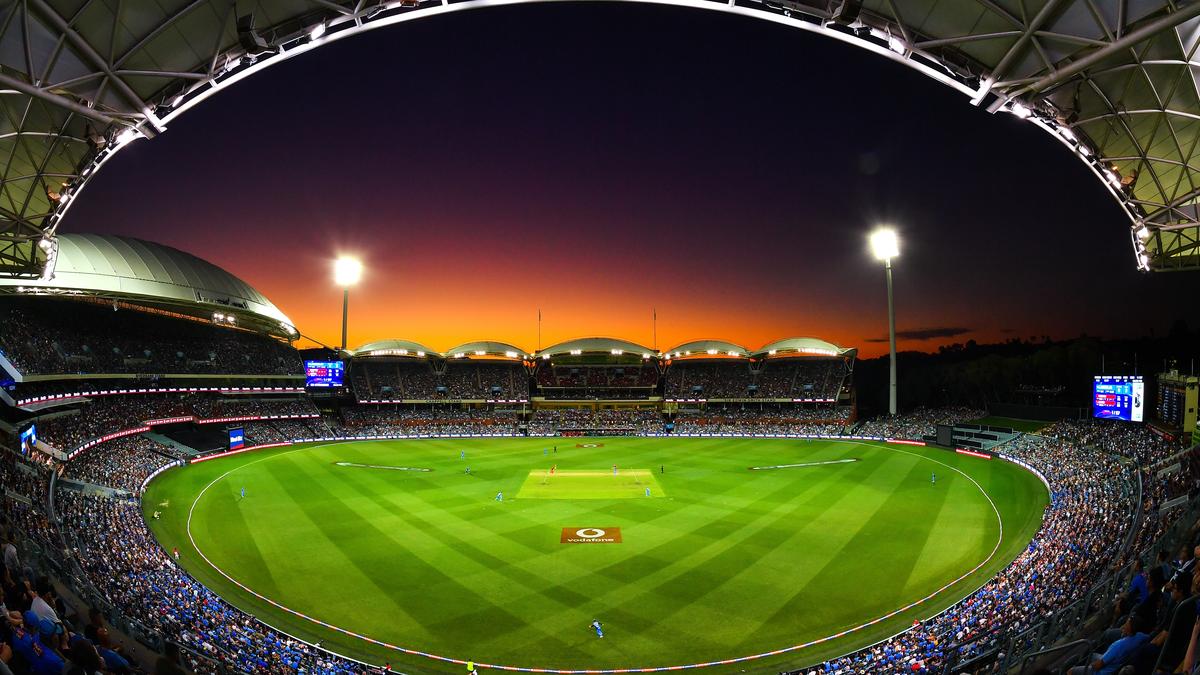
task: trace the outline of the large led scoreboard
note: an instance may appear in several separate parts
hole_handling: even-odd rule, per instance
[[[306,377],[306,387],[326,388],[343,386],[344,380],[344,361],[305,361]]]
[[[1137,422],[1142,422],[1144,418],[1145,399],[1144,382],[1142,376],[1102,376],[1094,376],[1093,395],[1093,416],[1097,418]]]

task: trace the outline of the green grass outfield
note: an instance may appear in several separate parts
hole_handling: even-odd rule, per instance
[[[351,442],[249,452],[168,471],[152,482],[143,498],[144,510],[163,513],[149,524],[167,549],[178,545],[185,569],[235,604],[272,625],[346,655],[413,673],[460,673],[463,667],[404,654],[313,624],[239,588],[211,565],[282,606],[387,643],[482,663],[573,669],[666,666],[739,657],[812,641],[847,630],[923,598],[995,555],[975,573],[915,608],[835,640],[782,655],[704,672],[778,672],[782,667],[807,665],[880,639],[933,614],[967,594],[1019,554],[1037,530],[1047,495],[1039,479],[1015,465],[920,447],[823,440],[605,438],[582,441],[578,439],[455,439]],[[581,528],[621,528],[621,543],[561,543]],[[598,640],[587,624],[601,620],[607,636]]]
[[[1019,432],[1034,433],[1051,424],[1050,422],[995,416],[988,416],[969,422],[973,424],[1007,427]]]

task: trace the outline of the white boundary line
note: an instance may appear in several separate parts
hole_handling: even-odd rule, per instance
[[[996,543],[987,557],[970,570],[923,597],[869,621],[828,636],[802,643],[765,652],[728,659],[679,665],[641,668],[589,669],[563,669],[516,666],[475,662],[476,667],[515,672],[552,673],[556,675],[606,675],[686,670],[747,662],[801,650],[840,638],[887,620],[927,602],[982,569],[995,556],[1003,542],[1004,530],[1002,517],[993,500],[976,480],[958,468],[936,459],[906,450],[885,445],[876,445],[852,440],[839,442],[898,452],[940,464],[969,480],[984,496],[996,515],[999,531]],[[197,495],[189,509],[186,525],[187,534],[193,548],[212,569],[245,592],[280,610],[335,632],[395,651],[448,663],[465,665],[467,661],[391,644],[329,623],[290,608],[259,593],[238,581],[212,562],[196,543],[191,530],[191,524],[196,506],[208,489],[235,471],[280,456],[294,452],[318,449],[341,443],[328,443],[320,445],[301,447],[270,455],[230,469],[208,483]],[[254,618],[276,631],[287,634],[260,618]],[[988,583],[988,578],[979,588]]]

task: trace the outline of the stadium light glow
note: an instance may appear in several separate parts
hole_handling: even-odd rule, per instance
[[[1150,230],[1144,225],[1140,225],[1136,231],[1136,235],[1140,240],[1144,242],[1148,239],[1150,235]]]
[[[870,244],[874,255],[878,260],[885,261],[898,257],[899,253],[899,248],[898,237],[894,229],[887,228],[881,228],[870,234]]]
[[[355,258],[341,257],[334,262],[334,275],[335,281],[340,288],[345,288],[355,285],[360,281],[362,274],[362,263]]]
[[[316,40],[322,37],[325,33],[327,28],[325,22],[321,22],[312,28],[309,34],[309,38],[312,40]]]
[[[343,289],[343,302],[341,350],[345,351],[347,347],[348,303],[349,287],[358,283],[361,278],[363,267],[361,262],[357,259],[344,256],[334,261],[334,279],[336,284]]]
[[[1032,113],[1031,109],[1024,105],[1016,101],[1010,103],[1009,108],[1010,112],[1021,119],[1026,119],[1030,117]]]
[[[884,262],[886,278],[888,313],[890,355],[889,364],[889,414],[893,416],[897,415],[897,369],[895,315],[892,276],[892,260],[899,256],[899,246],[898,237],[894,229],[883,227],[875,230],[870,236],[870,243],[875,258]]]

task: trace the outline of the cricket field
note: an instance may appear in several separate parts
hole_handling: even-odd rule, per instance
[[[638,668],[697,664],[786,650],[732,665],[705,666],[703,672],[771,672],[812,664],[889,636],[967,596],[1020,553],[1037,531],[1048,496],[1039,478],[1015,464],[922,447],[853,441],[731,438],[500,438],[337,442],[245,452],[169,470],[151,482],[142,499],[148,523],[165,549],[179,548],[183,567],[218,594],[276,628],[349,657],[411,673],[463,673],[463,666],[396,648],[486,664],[571,670]],[[604,624],[603,640],[588,625],[595,619]]]

